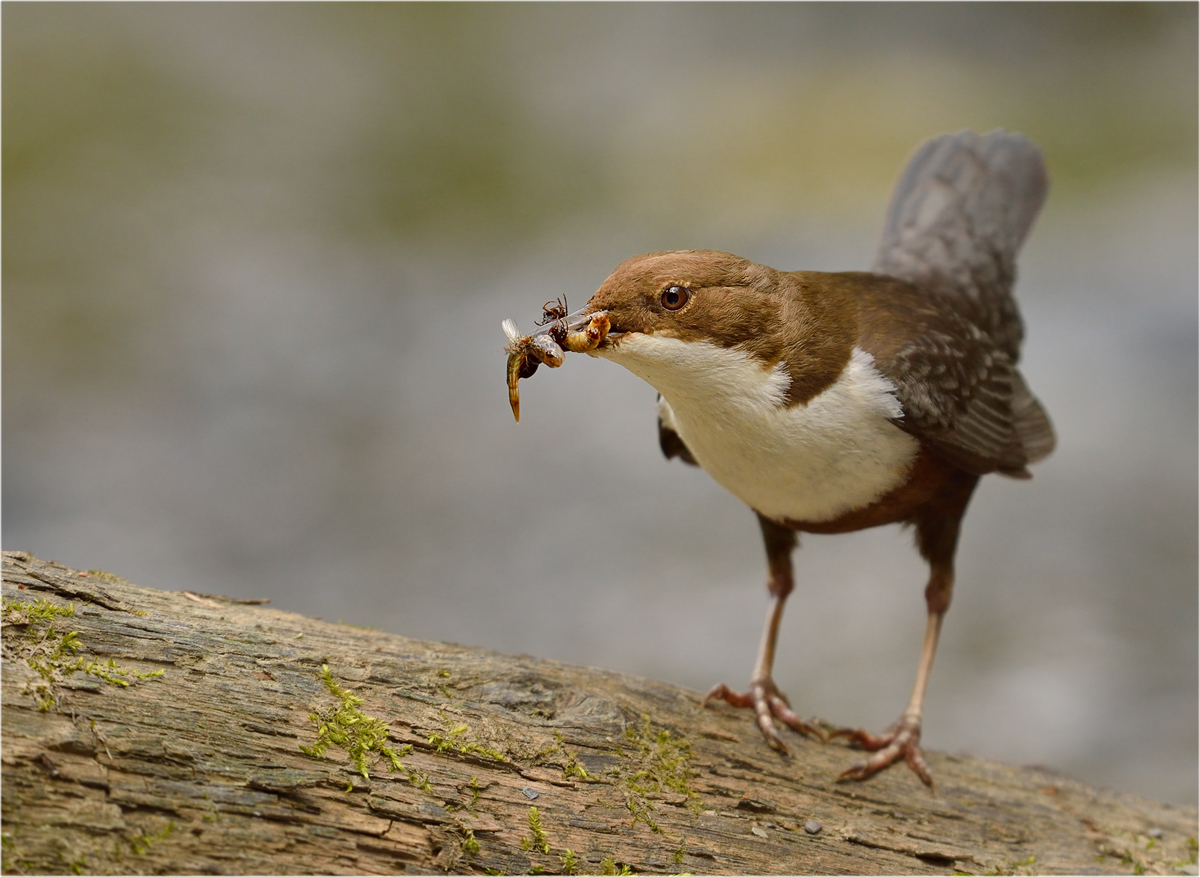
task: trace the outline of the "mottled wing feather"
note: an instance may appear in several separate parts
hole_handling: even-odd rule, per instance
[[[1012,292],[1016,255],[1046,195],[1047,178],[1040,150],[1023,137],[999,131],[982,136],[967,132],[938,138],[921,147],[905,169],[889,209],[882,243],[872,271],[908,280],[922,291],[925,306],[938,314],[934,325],[921,325],[900,347],[877,359],[880,368],[895,384],[905,413],[898,425],[930,443],[963,469],[980,474],[993,471],[1028,478],[1025,465],[1049,454],[1055,442],[1048,419],[1016,370],[1023,329]]]
[[[1020,468],[1024,462],[1019,446],[1014,448],[1011,405],[1013,368],[1006,354],[996,349],[978,328],[949,311],[912,327],[907,339],[892,350],[883,349],[876,359],[877,368],[894,383],[904,412],[897,425],[932,445],[963,469],[980,474],[1002,468]],[[870,346],[870,333],[863,340]]]

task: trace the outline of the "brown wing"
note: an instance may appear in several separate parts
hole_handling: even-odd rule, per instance
[[[979,474],[995,471],[1026,478],[1025,466],[1030,460],[1015,424],[1014,404],[1015,386],[1020,379],[1007,353],[999,349],[976,327],[962,319],[946,319],[943,326],[912,336],[898,347],[892,356],[877,358],[878,368],[895,383],[904,414],[898,425],[926,441],[966,471]]]
[[[1025,465],[1046,456],[1054,447],[1054,434],[1047,417],[1016,369],[1023,329],[1012,290],[1016,256],[1044,200],[1048,182],[1041,151],[1022,136],[998,131],[983,136],[968,132],[936,138],[921,147],[907,165],[893,197],[873,271],[910,281],[895,287],[898,297],[909,299],[915,286],[920,295],[905,305],[911,324],[901,340],[865,348],[875,353],[880,370],[894,382],[905,413],[901,427],[927,440],[964,469],[981,474],[990,470],[1027,478]]]

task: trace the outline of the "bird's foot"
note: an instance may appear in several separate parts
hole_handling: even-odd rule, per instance
[[[902,758],[917,775],[930,789],[935,791],[935,784],[928,766],[923,757],[919,745],[921,730],[921,717],[906,713],[882,735],[875,735],[861,729],[840,728],[831,734],[831,738],[842,737],[874,753],[869,757],[852,765],[838,775],[837,781],[865,779]]]
[[[777,731],[774,720],[776,718],[798,733],[809,735],[823,742],[829,742],[829,733],[825,728],[801,718],[791,710],[786,698],[777,688],[770,677],[764,680],[752,682],[750,691],[743,693],[735,692],[723,684],[718,684],[703,698],[702,707],[712,700],[721,700],[733,706],[743,708],[753,708],[757,723],[768,744],[777,751],[788,754],[788,749]]]

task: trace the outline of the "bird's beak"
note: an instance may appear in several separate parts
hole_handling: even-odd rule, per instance
[[[566,340],[563,345],[566,349],[576,352],[589,352],[595,349],[605,347],[610,341],[614,342],[618,340],[621,334],[612,324],[606,311],[599,309],[592,309],[590,303],[577,311],[564,317],[561,322],[566,331]]]

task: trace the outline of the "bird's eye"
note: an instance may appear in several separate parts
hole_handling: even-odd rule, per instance
[[[691,294],[690,290],[684,287],[677,285],[672,285],[662,292],[661,303],[664,308],[668,310],[677,310],[683,307],[689,299]]]

